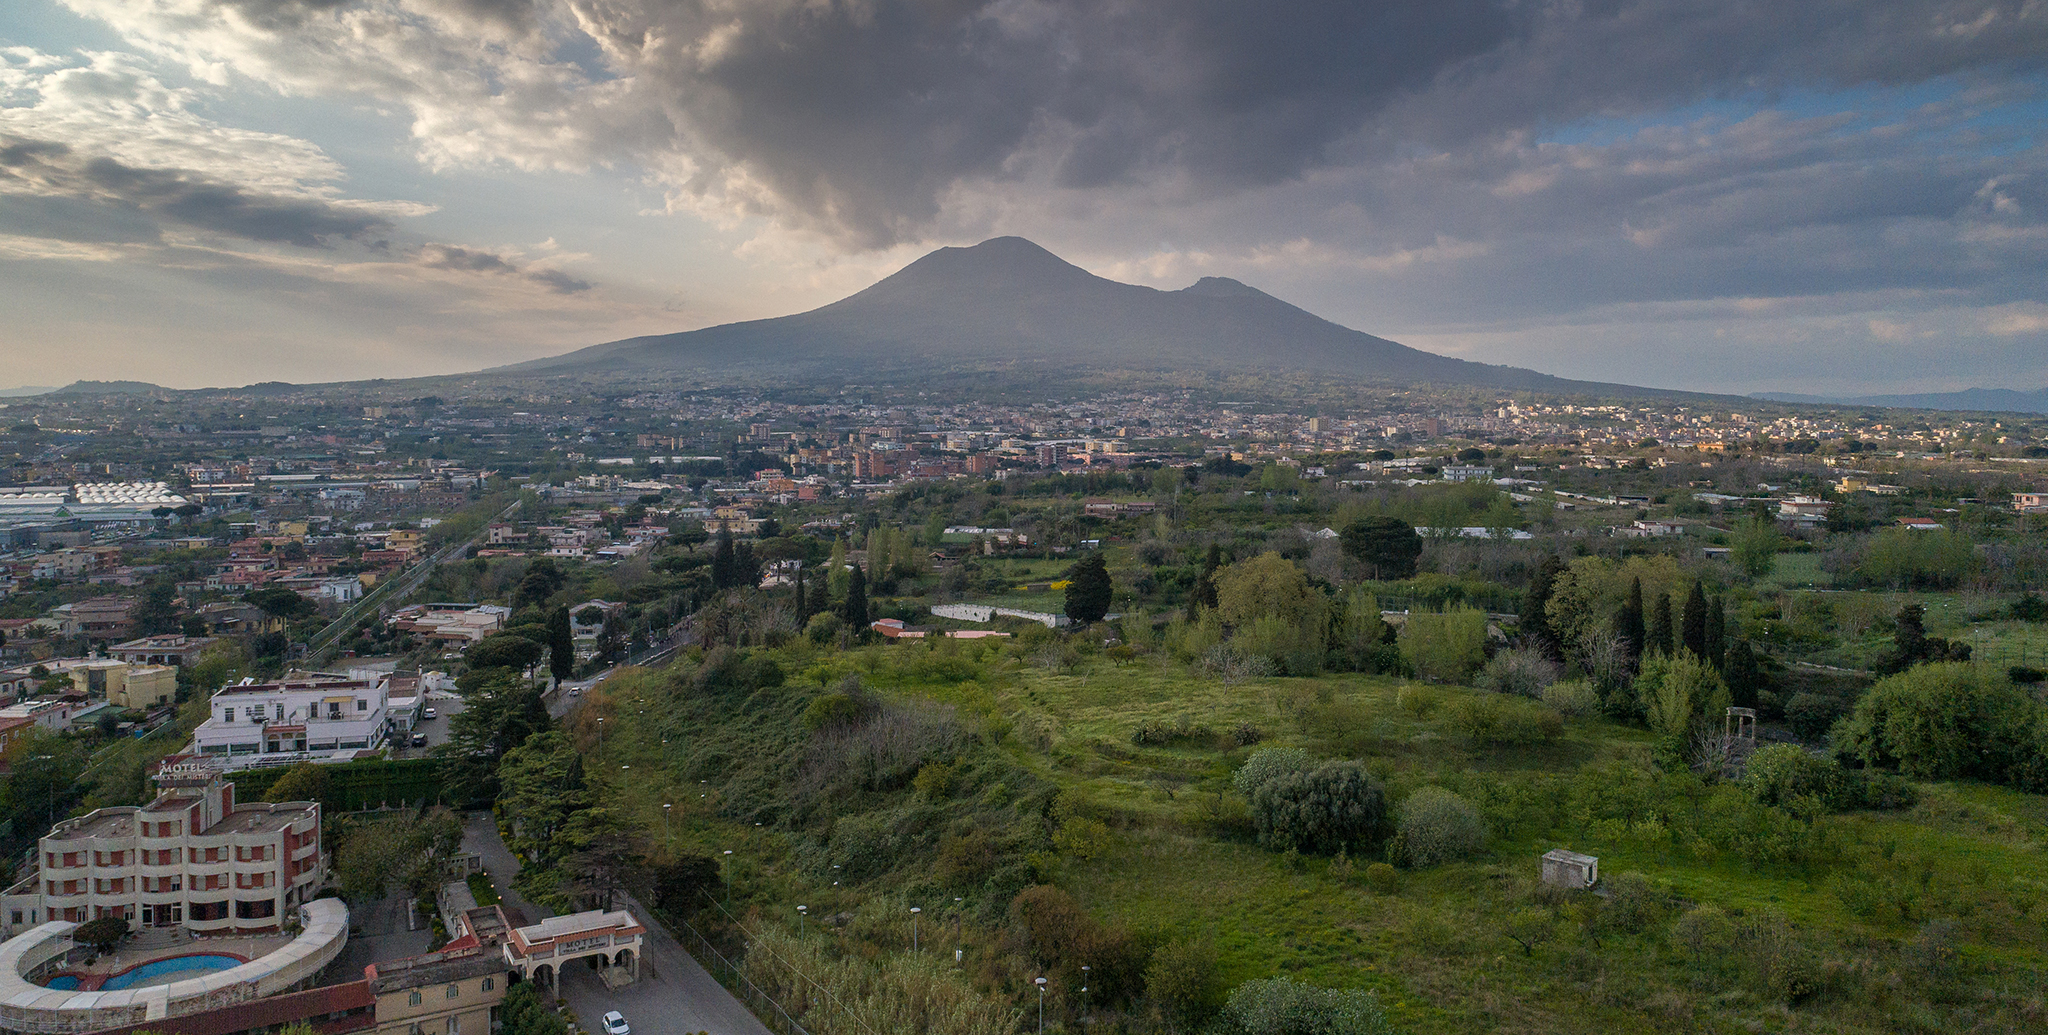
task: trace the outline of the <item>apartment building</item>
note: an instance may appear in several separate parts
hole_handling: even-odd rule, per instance
[[[159,796],[147,805],[110,807],[59,823],[38,841],[37,872],[0,895],[0,932],[9,938],[37,924],[54,921],[80,922],[118,915],[144,927],[183,928],[195,934],[246,934],[278,931],[296,906],[311,899],[326,877],[320,841],[321,807],[313,802],[236,804],[233,783],[209,761],[179,754],[162,762],[155,776]]]
[[[214,760],[224,769],[319,760],[382,747],[389,731],[389,674],[368,678],[315,677],[266,683],[247,682],[222,688],[210,698],[210,717],[195,730],[193,745],[196,753]]]

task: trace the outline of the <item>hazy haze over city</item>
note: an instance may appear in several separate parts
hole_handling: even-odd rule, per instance
[[[1424,350],[1576,378],[1712,391],[1858,394],[2047,385],[2048,147],[2042,140],[2048,9],[2036,0],[1505,2],[1218,4],[660,2],[656,0],[18,0],[0,11],[0,387],[126,377],[172,386],[413,376],[494,367],[619,338],[799,312],[851,294],[936,247],[1018,234],[1105,278],[1166,288],[1231,276],[1329,319]]]

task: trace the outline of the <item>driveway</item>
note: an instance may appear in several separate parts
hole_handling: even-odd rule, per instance
[[[620,1010],[636,1031],[650,1035],[702,1031],[717,1035],[774,1035],[765,1025],[700,966],[648,912],[628,896],[623,905],[648,926],[644,943],[644,965],[640,981],[617,990],[607,989],[592,970],[570,965],[561,976],[561,992],[586,1030],[596,1031],[605,1011]],[[518,862],[500,838],[489,814],[472,813],[465,827],[464,848],[478,853],[493,876],[507,907],[517,908],[530,924],[553,914],[519,898],[510,888],[510,877],[518,871]]]

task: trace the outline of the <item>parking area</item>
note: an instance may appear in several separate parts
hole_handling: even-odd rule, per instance
[[[430,719],[423,716],[410,733],[401,733],[393,738],[393,755],[398,758],[425,757],[435,747],[448,741],[452,718],[462,712],[465,706],[461,696],[451,691],[434,691],[429,693],[424,707],[435,711],[435,717]],[[412,742],[414,733],[426,737],[426,744],[416,746]]]

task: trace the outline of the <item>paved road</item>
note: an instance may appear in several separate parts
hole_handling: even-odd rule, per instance
[[[562,975],[561,989],[585,1029],[596,1030],[605,1011],[619,1010],[640,1035],[666,1035],[704,1031],[717,1035],[774,1035],[771,1031],[697,963],[664,929],[650,920],[652,914],[628,897],[624,906],[649,925],[644,940],[645,964],[640,981],[615,991],[605,987],[592,971],[571,965]],[[476,813],[467,818],[463,847],[480,854],[507,906],[521,911],[530,924],[553,914],[520,898],[510,887],[510,879],[519,869],[518,861],[504,844],[488,813]]]

